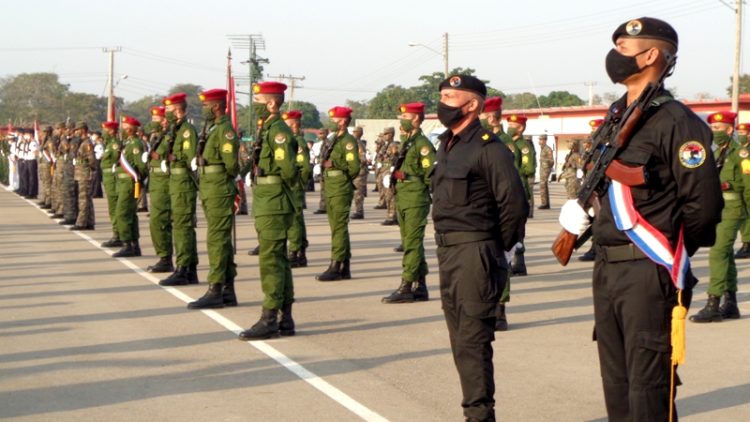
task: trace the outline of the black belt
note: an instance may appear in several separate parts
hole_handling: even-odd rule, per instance
[[[436,233],[435,236],[436,244],[441,247],[487,240],[495,238],[492,232],[447,232],[445,233]]]
[[[599,246],[597,252],[602,254],[602,258],[606,261],[612,263],[637,260],[648,259],[648,256],[643,253],[638,247],[631,243],[619,246]]]

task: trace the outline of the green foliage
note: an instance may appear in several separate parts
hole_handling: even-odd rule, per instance
[[[750,74],[741,74],[739,77],[739,93],[742,94],[750,93]],[[730,84],[727,88],[727,95],[730,96],[732,95],[732,79],[730,76]]]
[[[553,91],[546,95],[539,96],[539,102],[542,107],[555,107],[578,106],[584,105],[585,103],[580,97],[567,91]]]
[[[420,99],[416,98],[414,93],[411,89],[407,89],[396,85],[389,85],[377,94],[368,104],[367,117],[373,119],[392,119],[396,117],[398,113],[398,108],[400,104],[408,102],[419,101]]]
[[[345,104],[347,108],[348,107],[352,109],[352,120],[355,121],[358,119],[362,119],[367,118],[368,101],[363,101],[347,100]]]
[[[129,115],[137,119],[141,122],[142,126],[151,121],[150,112],[150,108],[155,105],[161,105],[161,101],[164,97],[160,95],[147,95],[135,101],[127,103],[125,105],[119,114]]]
[[[301,128],[317,128],[321,127],[320,114],[315,105],[309,102],[301,101],[294,101],[294,109],[302,111]]]
[[[506,97],[503,105],[503,109],[511,110],[523,109],[536,108],[538,107],[536,95],[532,93],[526,92],[516,94],[510,94]]]

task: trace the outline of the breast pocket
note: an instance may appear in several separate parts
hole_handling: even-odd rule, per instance
[[[469,168],[453,167],[447,167],[443,181],[446,185],[446,189],[448,194],[448,202],[454,205],[458,205],[462,206],[468,204],[469,172]]]

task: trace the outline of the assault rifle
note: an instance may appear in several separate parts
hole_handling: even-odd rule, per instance
[[[409,149],[406,144],[404,144],[398,154],[395,161],[393,163],[393,170],[390,175],[390,188],[395,194],[396,190],[397,179],[393,177],[400,170],[406,158]]]
[[[198,166],[202,168],[205,164],[205,161],[203,155],[207,141],[209,120],[205,119],[201,131],[198,137],[198,142],[196,160]]]
[[[666,77],[670,76],[676,61],[676,56],[672,56],[657,80],[649,83],[637,99],[623,111],[615,107],[611,108],[603,124],[593,135],[594,146],[584,154],[584,168],[591,162],[593,165],[584,179],[577,198],[578,203],[586,212],[593,207],[597,216],[599,213],[599,193],[605,191],[611,178],[627,186],[640,186],[647,183],[647,175],[643,166],[631,167],[615,159],[619,151],[626,147],[632,136],[652,107]],[[562,229],[552,246],[552,252],[562,266],[567,265],[574,249],[578,249],[590,236],[591,227],[579,236]]]

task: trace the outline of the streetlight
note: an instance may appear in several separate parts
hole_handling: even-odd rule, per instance
[[[425,48],[443,57],[444,65],[444,72],[446,79],[449,75],[449,53],[448,34],[447,32],[443,34],[443,51],[441,52],[433,48],[423,44],[422,43],[410,42],[407,44],[411,47],[417,47],[417,46]]]
[[[117,87],[121,81],[127,79],[128,77],[128,75],[126,73],[119,78],[118,79],[113,87],[113,89]]]

